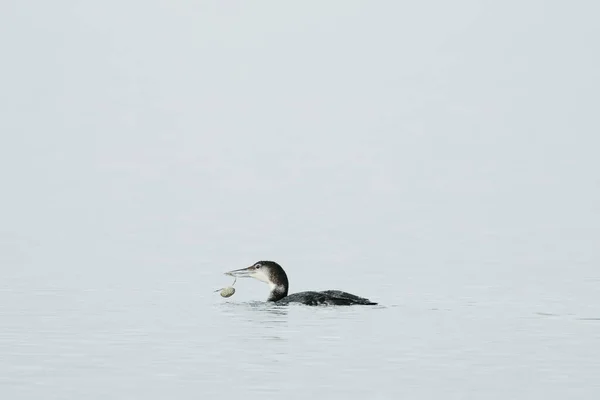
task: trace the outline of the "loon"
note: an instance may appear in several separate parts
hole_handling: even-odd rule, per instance
[[[338,290],[316,291],[309,291],[296,293],[288,295],[289,284],[287,275],[281,266],[277,263],[273,261],[259,261],[249,267],[231,271],[224,274],[235,277],[255,278],[268,284],[270,288],[270,294],[267,300],[279,304],[299,303],[312,306],[321,305],[377,305],[377,303],[372,302],[368,299]]]

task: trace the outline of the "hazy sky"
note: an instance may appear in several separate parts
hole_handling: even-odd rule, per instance
[[[402,270],[402,275],[474,271],[488,279],[524,269],[587,279],[598,277],[600,230],[600,100],[599,6],[593,1],[432,1],[426,2],[284,1],[3,1],[0,6],[0,150],[2,191],[0,213],[0,264],[9,275],[33,274],[44,279],[66,274],[87,277],[163,270],[166,277],[186,265],[219,270],[245,266],[259,259],[274,259],[296,268],[296,288],[306,288],[320,269],[352,271],[340,279],[347,289],[361,270],[380,271]]]

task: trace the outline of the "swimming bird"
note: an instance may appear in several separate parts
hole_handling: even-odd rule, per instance
[[[277,304],[299,303],[307,305],[375,305],[378,303],[372,302],[368,299],[338,290],[316,291],[309,291],[296,293],[288,295],[289,282],[287,275],[282,267],[277,263],[273,261],[259,261],[249,267],[224,273],[234,277],[254,278],[268,284],[270,288],[270,293],[267,301],[274,302]]]

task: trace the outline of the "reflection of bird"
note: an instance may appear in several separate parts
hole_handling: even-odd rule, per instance
[[[289,282],[286,274],[282,267],[277,263],[272,261],[260,261],[249,267],[228,272],[225,274],[236,277],[247,277],[254,278],[269,284],[270,290],[268,301],[276,302],[278,304],[301,303],[307,305],[377,305],[369,300],[346,292],[335,290],[319,291],[321,292],[311,291],[301,292],[288,295]]]

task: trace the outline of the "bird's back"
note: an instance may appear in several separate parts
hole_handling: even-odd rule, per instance
[[[314,306],[319,305],[376,305],[378,304],[367,299],[345,292],[337,290],[328,290],[326,291],[310,291],[295,293],[287,296],[275,302],[278,304],[300,303],[302,304]]]

